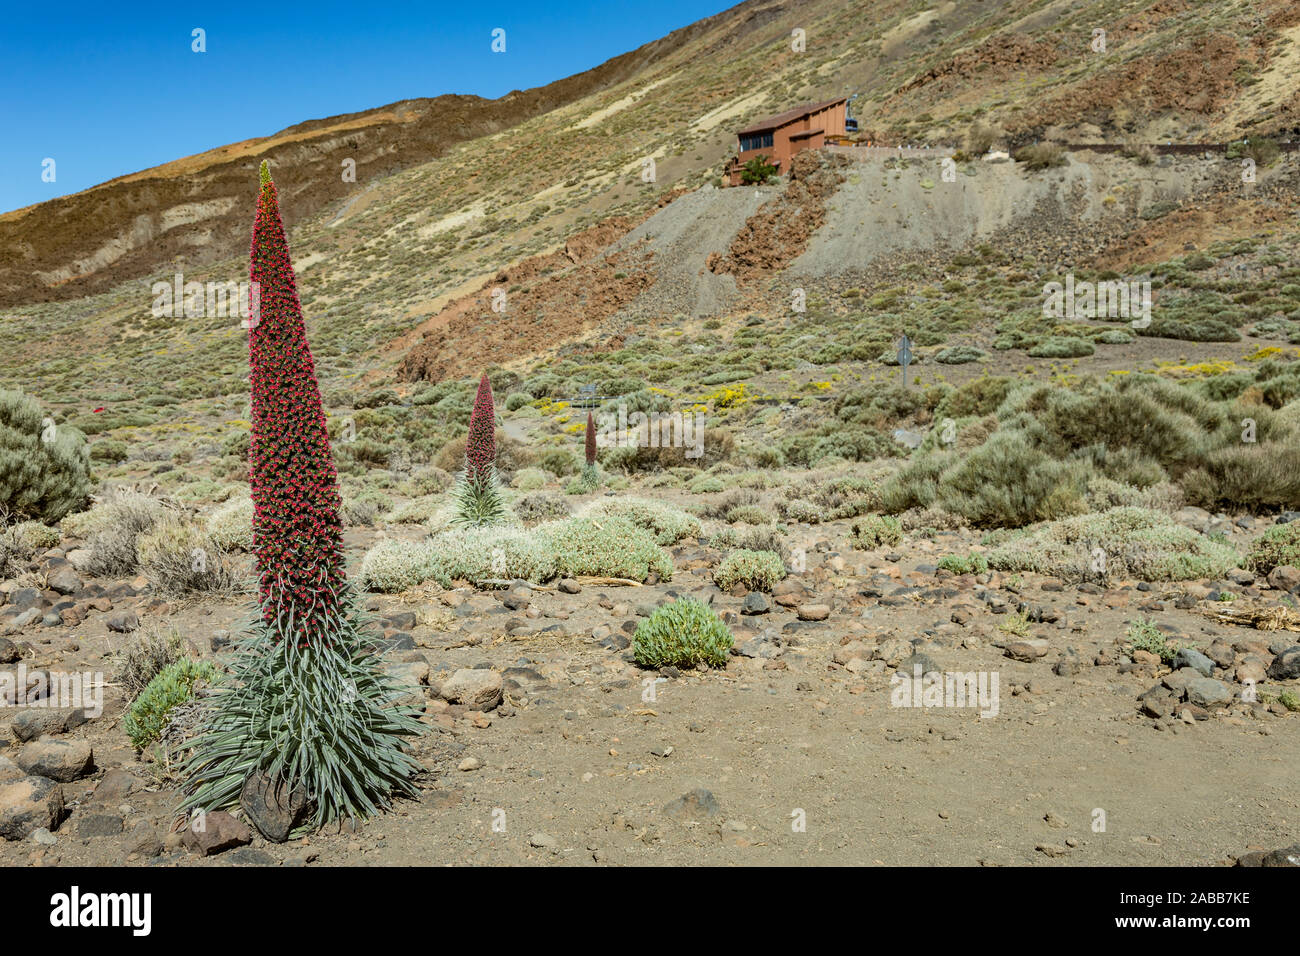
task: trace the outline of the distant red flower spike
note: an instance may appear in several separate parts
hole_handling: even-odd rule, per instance
[[[102,407],[95,408],[92,413],[97,413],[102,412],[105,408],[104,406],[100,406]]]
[[[488,376],[484,372],[481,377],[470,420],[466,446],[466,465],[467,477],[471,480],[477,480],[494,465],[496,456],[495,437],[495,412],[492,392]]]

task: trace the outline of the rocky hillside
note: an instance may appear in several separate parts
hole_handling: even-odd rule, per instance
[[[896,0],[877,0],[866,10],[842,0],[750,0],[586,72],[493,101],[451,95],[396,103],[363,112],[305,122],[265,138],[237,143],[111,181],[87,191],[0,216],[0,305],[67,300],[114,289],[123,282],[176,271],[230,270],[223,260],[240,255],[247,222],[247,184],[260,159],[278,168],[291,223],[332,227],[304,250],[342,267],[355,256],[380,257],[396,277],[429,285],[429,270],[440,276],[502,266],[523,251],[494,238],[526,229],[534,247],[553,242],[578,220],[658,191],[640,182],[644,160],[655,158],[658,187],[697,184],[718,173],[737,125],[804,100],[856,93],[854,108],[870,136],[892,142],[960,143],[974,118],[1006,128],[1014,144],[1054,135],[1069,140],[1200,141],[1295,130],[1298,104],[1293,78],[1300,16],[1291,4],[1275,2],[1247,6],[1185,0],[1089,3],[1078,7],[1032,0],[937,5],[922,11]],[[378,205],[385,248],[360,250],[367,240],[345,226]],[[356,161],[356,182],[344,182],[339,169],[347,158]],[[1097,29],[1106,30],[1105,53],[1091,50]],[[791,50],[794,30],[804,30],[805,53]]]

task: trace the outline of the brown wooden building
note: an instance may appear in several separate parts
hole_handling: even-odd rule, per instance
[[[805,149],[822,147],[829,139],[844,137],[846,132],[846,97],[833,100],[805,105],[768,118],[737,132],[737,152],[727,170],[730,185],[735,186],[741,184],[741,168],[751,159],[762,155],[783,174],[788,173],[792,157]]]

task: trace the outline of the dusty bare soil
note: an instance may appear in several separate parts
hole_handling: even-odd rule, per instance
[[[499,272],[474,293],[449,302],[439,313],[403,337],[404,342],[420,336],[398,367],[397,376],[401,381],[440,381],[469,374],[476,368],[538,354],[554,344],[598,327],[652,285],[657,277],[648,266],[645,252],[635,247],[611,253],[605,247],[636,223],[617,216],[570,238],[563,250],[530,258]],[[476,343],[473,349],[463,347],[470,342]]]
[[[280,845],[261,840],[205,859],[185,851],[172,828],[177,795],[166,773],[132,753],[119,726],[123,697],[110,682],[104,715],[66,735],[93,744],[95,771],[63,786],[70,814],[44,846],[30,841],[0,844],[1,865],[594,864],[781,863],[1034,865],[1223,864],[1251,849],[1271,849],[1295,843],[1299,810],[1292,772],[1300,717],[1275,705],[1237,703],[1194,717],[1145,717],[1136,698],[1169,669],[1130,663],[1120,644],[1128,620],[1151,615],[1183,642],[1206,648],[1215,637],[1257,651],[1280,636],[1214,622],[1183,596],[1205,596],[1206,585],[1075,587],[1035,575],[955,577],[932,568],[938,554],[965,553],[974,539],[965,531],[908,539],[896,551],[856,552],[843,545],[847,522],[799,530],[809,549],[807,570],[780,586],[767,614],[742,614],[743,599],[709,583],[716,552],[687,540],[674,549],[675,580],[641,587],[584,586],[577,595],[517,586],[512,592],[427,588],[370,602],[391,636],[415,645],[392,656],[422,674],[428,734],[418,741],[421,797],[376,820]],[[656,604],[682,593],[709,599],[731,624],[739,651],[722,672],[643,671],[625,646],[636,621]],[[996,713],[981,718],[979,707],[896,707],[891,674],[914,651],[945,672],[982,672],[999,678]],[[94,611],[79,629],[38,629],[24,635],[28,668],[108,670],[104,655],[127,639],[106,629],[107,615]],[[196,651],[212,657],[212,637],[235,626],[241,610],[236,600],[174,607],[143,596],[115,601],[115,611],[136,606],[143,626],[176,625]],[[484,714],[438,698],[438,686],[458,668],[491,668],[504,676],[504,703]],[[1046,654],[1030,663],[1007,656],[1015,637],[997,627],[1021,606],[1039,621],[1027,637],[1046,641]],[[1263,581],[1232,587],[1242,605],[1276,600]],[[815,604],[827,606],[825,621],[801,620]],[[357,556],[373,536],[361,532],[348,542]],[[23,745],[10,738],[0,754],[14,759]],[[1061,659],[1078,661],[1077,673],[1056,666]]]

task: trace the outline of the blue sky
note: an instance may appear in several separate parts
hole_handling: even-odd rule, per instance
[[[244,4],[74,3],[9,4],[0,18],[0,212],[78,191],[107,180],[231,142],[272,133],[301,121],[366,109],[402,99],[463,92],[493,98],[579,72],[729,6],[737,0],[660,0],[641,4],[588,0],[556,2],[342,2]],[[506,30],[506,53],[491,52],[492,29]],[[192,52],[194,28],[206,31],[206,53]],[[44,159],[54,159],[55,182],[42,181]]]

